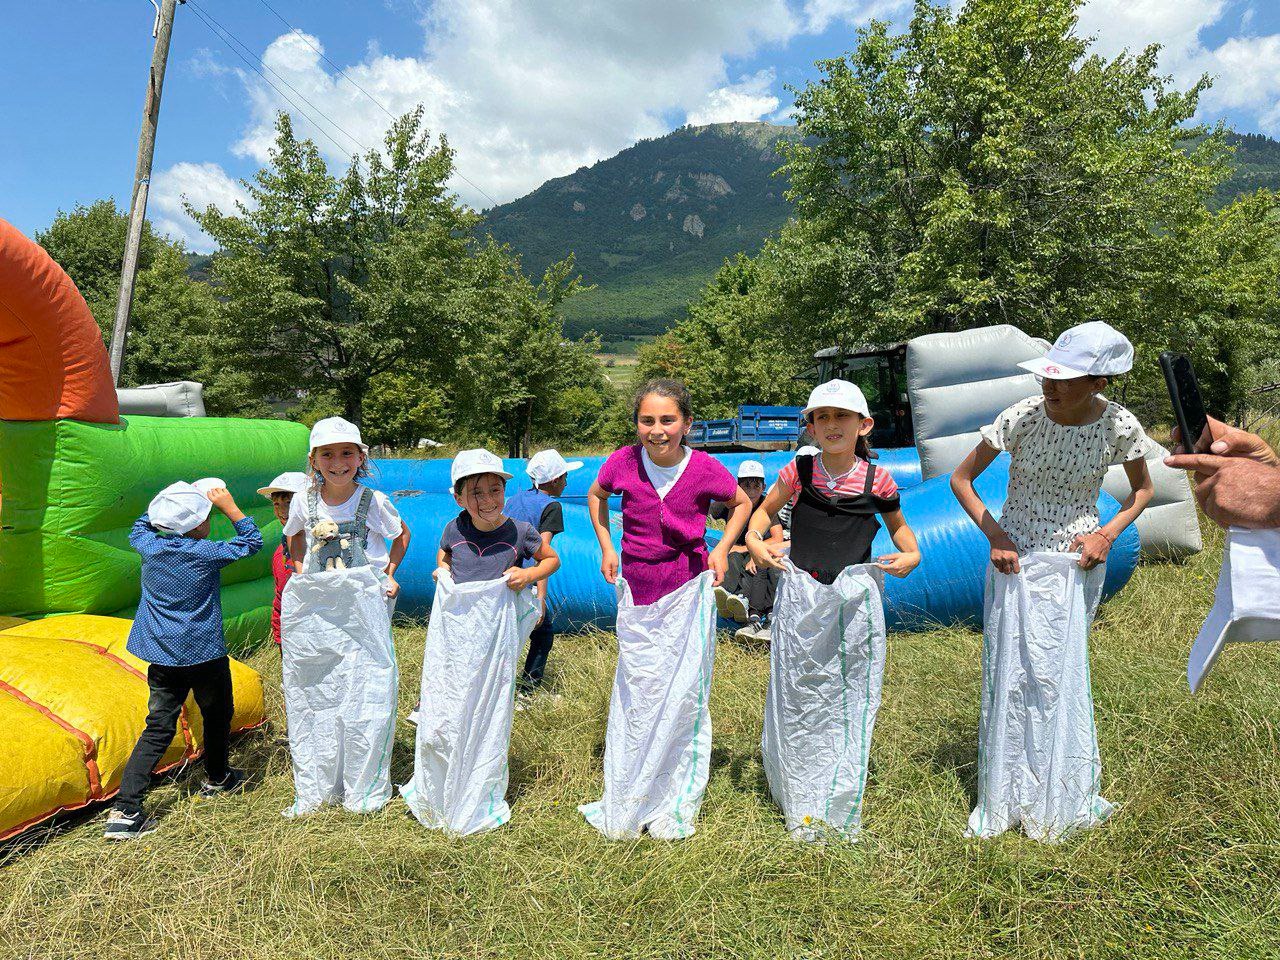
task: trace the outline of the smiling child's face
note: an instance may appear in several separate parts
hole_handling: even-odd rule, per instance
[[[654,462],[665,466],[678,461],[681,444],[691,425],[681,412],[678,404],[674,399],[651,392],[641,400],[637,416],[637,436]]]
[[[358,471],[365,462],[365,455],[358,445],[351,443],[336,443],[319,447],[312,451],[312,460],[315,468],[321,475],[326,483],[338,487],[352,486],[356,483]]]
[[[819,407],[811,413],[810,432],[824,453],[841,456],[854,450],[858,437],[870,433],[874,425],[873,419],[848,410],[831,407]]]
[[[276,492],[271,495],[271,501],[274,515],[282,526],[286,524],[288,519],[291,502],[294,495],[288,492]]]
[[[462,482],[460,491],[456,496],[457,501],[470,515],[473,521],[479,520],[485,523],[495,523],[502,515],[502,511],[505,504],[505,480],[496,474],[489,473],[465,478]]]

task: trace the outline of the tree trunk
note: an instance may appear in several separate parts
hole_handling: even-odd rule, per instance
[[[531,448],[532,426],[532,421],[534,402],[531,398],[527,403],[523,440],[520,456],[524,458],[529,458]]]
[[[343,400],[343,417],[362,429],[363,397],[363,391],[355,390],[344,391]]]

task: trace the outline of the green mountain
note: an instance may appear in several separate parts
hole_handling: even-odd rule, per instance
[[[521,254],[526,272],[537,278],[548,264],[572,252],[585,279],[597,288],[566,303],[567,328],[573,336],[595,328],[610,345],[660,332],[681,316],[685,307],[723,262],[740,251],[752,253],[787,220],[790,210],[783,196],[787,183],[774,173],[782,161],[775,150],[780,139],[796,136],[794,128],[764,123],[726,123],[682,128],[666,136],[640,142],[613,157],[548,182],[526,196],[486,211],[487,230]],[[1239,194],[1265,187],[1280,192],[1280,143],[1261,134],[1227,134],[1236,151],[1236,173],[1216,191],[1213,203],[1223,206]]]
[[[752,253],[787,220],[786,181],[773,175],[782,162],[775,147],[781,138],[795,136],[794,128],[758,122],[685,127],[663,137],[640,142],[613,157],[548,182],[526,196],[486,211],[487,230],[521,254],[526,272],[539,277],[547,265],[573,251],[579,272],[597,288],[566,303],[567,328],[574,336],[593,328],[611,342],[660,332],[681,315],[685,306],[727,258],[741,251]]]

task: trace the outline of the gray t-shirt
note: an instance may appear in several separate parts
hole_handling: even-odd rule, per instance
[[[509,518],[493,531],[481,531],[475,526],[467,512],[463,511],[458,517],[448,523],[441,537],[440,548],[448,554],[454,583],[461,583],[496,580],[501,579],[509,568],[522,565],[524,561],[532,558],[542,545],[541,534],[530,524]]]

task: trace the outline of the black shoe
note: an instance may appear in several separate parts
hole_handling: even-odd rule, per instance
[[[111,840],[132,840],[151,833],[156,829],[156,822],[154,818],[148,817],[141,810],[131,815],[118,809],[113,809],[109,816],[104,834],[105,838]]]
[[[216,797],[240,791],[248,783],[243,771],[233,768],[229,768],[226,776],[221,783],[204,782],[201,787],[199,793],[203,797]]]

